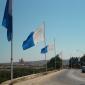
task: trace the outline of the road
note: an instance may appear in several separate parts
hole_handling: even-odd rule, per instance
[[[69,69],[67,70],[64,69],[64,70],[52,73],[39,77],[38,77],[34,79],[23,81],[19,82],[13,85],[85,85],[85,73],[81,73],[81,71],[79,70],[70,69],[72,70]]]

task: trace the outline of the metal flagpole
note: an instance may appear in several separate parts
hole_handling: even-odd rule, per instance
[[[71,70],[72,68],[72,58],[70,58],[71,60]]]
[[[71,68],[72,70],[72,54],[70,54],[70,58]]]
[[[61,51],[61,55],[62,63],[62,70],[63,68],[63,59],[62,56],[63,58],[62,53]]]
[[[12,85],[12,81],[13,81],[13,33],[12,33],[12,40],[11,40],[11,85]],[[13,31],[12,31],[13,32]]]
[[[44,26],[44,44],[46,47],[46,42],[45,31],[45,22],[43,22]],[[47,71],[47,62],[46,58],[46,54],[45,52],[45,56],[46,66],[46,73]]]
[[[56,69],[56,51],[55,42],[55,38],[54,40],[54,49],[55,61],[55,71]]]
[[[10,85],[13,85],[13,16],[12,19],[12,27],[11,40],[11,81]],[[11,7],[12,5],[12,0],[11,2]],[[12,10],[11,9],[11,11],[12,11]]]
[[[63,62],[62,55],[62,51],[60,52],[61,58],[61,63],[62,61],[61,70],[63,67]]]

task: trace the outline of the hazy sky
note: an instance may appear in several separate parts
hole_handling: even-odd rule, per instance
[[[41,60],[45,59],[44,55],[41,55],[40,52],[41,49],[44,45],[43,41],[36,46],[31,48],[24,51],[23,52],[22,45],[23,41],[28,37],[29,33],[35,30],[41,25],[44,20],[45,22],[46,36],[47,44],[49,43],[53,43],[53,39],[55,38],[56,42],[56,53],[58,53],[62,51],[64,60],[65,59],[68,59],[71,55],[78,56],[85,52],[84,49],[85,51],[85,0],[13,0],[13,31],[14,35],[13,44],[13,53],[14,61],[18,61],[21,57],[22,58],[26,61],[35,60]],[[6,33],[7,33],[5,28],[1,26],[3,17],[6,1],[7,0],[0,0],[0,63],[5,62],[10,62],[10,42],[7,41]],[[50,51],[47,55],[47,59],[49,59],[54,56],[54,51]]]

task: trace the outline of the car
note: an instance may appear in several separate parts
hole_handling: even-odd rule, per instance
[[[82,73],[85,73],[85,66],[82,66],[81,70],[82,68]]]

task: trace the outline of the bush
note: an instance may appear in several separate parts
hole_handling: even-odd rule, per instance
[[[0,83],[10,79],[10,71],[4,70],[2,71],[0,71]]]
[[[23,68],[14,68],[13,75],[14,78],[16,78],[28,75],[35,73],[38,73],[46,71],[45,70],[45,68],[41,68],[37,69],[29,68],[21,67]],[[4,71],[0,71],[0,83],[1,83],[7,80],[10,80],[10,71],[6,70],[2,70]]]

